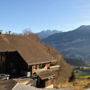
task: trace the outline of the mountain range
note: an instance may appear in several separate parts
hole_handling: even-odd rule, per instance
[[[85,60],[90,61],[90,25],[83,25],[71,31],[66,32],[58,33],[51,35],[44,39],[42,39],[43,42],[54,47],[55,48],[67,58],[77,58]]]
[[[37,33],[40,38],[42,39],[47,38],[47,37],[56,33],[61,33],[61,31],[55,30],[44,30],[42,31],[38,33]]]

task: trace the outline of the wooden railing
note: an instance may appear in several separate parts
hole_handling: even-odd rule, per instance
[[[55,70],[59,70],[60,66],[61,65],[57,65],[53,66],[50,66],[50,68],[52,71]]]

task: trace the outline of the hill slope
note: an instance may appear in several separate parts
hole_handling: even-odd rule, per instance
[[[65,58],[65,61],[71,65],[74,66],[80,66],[78,67],[83,66],[84,67],[85,66],[89,66],[88,62],[84,60],[76,58]]]
[[[61,82],[65,82],[70,81],[70,78],[72,75],[73,68],[68,64],[66,63],[63,56],[61,55],[63,54],[61,54],[56,50],[53,48],[49,46],[45,45],[48,53],[54,57],[54,59],[58,60],[57,61],[57,64],[61,65],[60,66],[59,70],[56,72],[55,71],[56,76],[55,77],[54,86],[57,87]]]
[[[55,34],[50,36],[45,39],[43,39],[43,43],[44,42],[48,44],[51,45],[55,48],[60,52],[66,56],[66,57],[75,58],[79,58],[84,59],[90,61],[90,25],[86,26],[84,25],[82,26],[81,26],[78,28],[72,31],[60,33]]]

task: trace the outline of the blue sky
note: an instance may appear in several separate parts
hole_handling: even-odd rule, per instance
[[[38,32],[42,30],[44,30],[51,29],[51,30],[55,29],[59,30],[64,31],[72,30],[80,26],[81,25],[90,25],[90,0],[0,0],[0,29],[6,30],[6,31],[10,30],[14,32],[20,32],[25,29],[28,28],[29,28],[33,31],[31,32]]]

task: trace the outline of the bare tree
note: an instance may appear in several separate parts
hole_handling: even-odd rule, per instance
[[[23,32],[24,35],[30,35],[28,34],[32,33],[31,29],[24,29]]]

